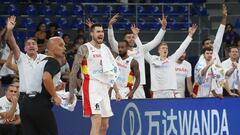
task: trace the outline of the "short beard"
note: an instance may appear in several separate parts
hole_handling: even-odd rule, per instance
[[[127,55],[127,52],[121,54],[119,53],[120,58],[121,57],[123,57]]]

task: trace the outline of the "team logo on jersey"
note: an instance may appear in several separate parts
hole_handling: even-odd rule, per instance
[[[100,106],[99,103],[96,103],[95,106],[95,110],[100,110]]]

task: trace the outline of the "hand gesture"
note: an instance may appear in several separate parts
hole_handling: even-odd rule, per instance
[[[10,99],[13,104],[17,104],[18,102],[18,97],[16,96],[12,96],[11,99]]]
[[[235,70],[238,66],[239,65],[235,62],[234,63],[233,61],[232,66]]]
[[[190,37],[192,37],[196,31],[198,27],[196,24],[192,24],[192,25],[193,26],[189,27],[188,32]]]
[[[55,104],[55,105],[59,106],[60,105],[62,101],[61,100],[58,96],[54,96],[53,99],[53,100]]]
[[[214,57],[209,61],[209,65],[213,65],[215,60],[217,59]]]
[[[138,34],[140,30],[134,23],[131,27],[131,31],[132,31],[134,35],[138,35]]]
[[[115,95],[116,101],[120,101],[122,98],[119,92],[118,91]]]
[[[70,93],[68,101],[71,105],[72,104],[75,98],[75,94]]]
[[[159,21],[161,25],[163,30],[166,30],[167,24],[167,16],[162,15],[162,19],[160,18],[159,17]]]
[[[227,11],[228,13],[226,5],[224,3],[222,6],[222,15],[223,17],[227,17]]]
[[[16,16],[12,16],[8,17],[6,24],[6,28],[9,30],[13,30],[14,26],[15,28],[16,20]]]
[[[119,17],[119,13],[118,13],[112,17],[109,22],[109,25],[113,25],[113,23],[117,22],[117,20]]]
[[[132,90],[125,96],[129,98],[127,99],[132,99],[133,97],[134,91]]]
[[[93,24],[94,24],[89,17],[88,19],[87,17],[85,25],[86,24],[90,29]]]

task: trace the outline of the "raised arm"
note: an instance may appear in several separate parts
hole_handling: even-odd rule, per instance
[[[188,35],[185,40],[184,40],[180,46],[176,51],[171,57],[174,61],[177,61],[179,57],[181,57],[183,53],[184,53],[186,49],[189,45],[192,40],[192,38],[197,29],[197,25],[195,24],[193,24],[192,27],[189,27],[188,34]]]
[[[153,40],[142,46],[143,45],[138,43],[140,42],[136,42],[136,40],[140,40],[138,35],[139,31],[140,30],[136,31],[138,30],[134,27],[133,28],[134,24],[131,28],[131,29],[134,34],[135,38],[135,42],[137,46],[141,48],[144,53],[148,52],[155,48],[155,47],[159,45],[163,38],[165,34],[167,25],[167,16],[164,16],[163,14],[162,19],[162,21],[159,17],[159,20],[161,24],[162,27],[161,28]]]
[[[18,45],[19,44],[17,44],[12,31],[15,26],[16,22],[16,17],[14,16],[10,16],[7,20],[7,29],[6,33],[9,47],[13,52],[15,59],[18,60],[20,56],[20,49]]]
[[[116,52],[117,54],[118,52],[118,43],[115,38],[114,35],[113,27],[113,23],[115,23],[116,22],[118,17],[119,17],[119,14],[114,15],[111,19],[110,19],[108,27],[108,41],[112,49],[112,51]]]
[[[218,53],[220,49],[222,42],[223,37],[225,29],[226,22],[227,18],[227,8],[223,3],[222,10],[222,18],[221,23],[216,34],[216,35],[213,45],[213,51],[216,53]]]
[[[133,71],[135,78],[135,80],[133,88],[127,95],[128,97],[128,99],[132,99],[133,95],[139,86],[140,82],[140,74],[138,62],[134,59],[131,61],[131,70]]]
[[[77,74],[80,69],[80,67],[82,64],[82,62],[83,58],[88,56],[88,51],[87,46],[83,45],[79,47],[78,50],[77,54],[75,56],[74,61],[72,67],[72,68],[69,79],[69,89],[71,94],[73,95],[74,93],[74,89],[78,88],[76,87],[80,85],[79,82],[78,77],[77,79]]]
[[[11,51],[6,61],[6,67],[16,72],[18,72],[18,69],[17,64],[16,64],[12,62],[13,56],[13,52]]]
[[[208,69],[214,64],[215,58],[211,58],[213,59],[209,62],[207,64],[201,71],[200,69],[200,75],[202,76],[206,76]]]
[[[2,38],[3,35],[6,31],[6,27],[4,27],[0,32],[0,41],[4,40]]]

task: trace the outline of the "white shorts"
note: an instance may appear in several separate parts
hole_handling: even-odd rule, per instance
[[[181,98],[182,97],[180,93],[175,90],[159,90],[157,91],[153,91],[153,98]]]
[[[144,90],[143,85],[139,85],[139,86],[135,92],[133,96],[133,99],[145,99],[146,98]]]
[[[101,81],[93,80],[84,80],[81,88],[83,93],[82,95],[83,103],[83,113],[84,117],[89,117],[93,115],[94,114],[100,114],[102,118],[103,117],[109,117],[113,116],[113,113],[111,108],[110,99],[108,93],[110,86],[107,85],[100,82]]]
[[[128,99],[128,97],[126,96],[130,91],[128,87],[123,88],[125,87],[119,87],[119,94],[120,94],[122,99]],[[112,90],[111,97],[111,99],[116,99],[115,95],[116,95],[114,90]]]

